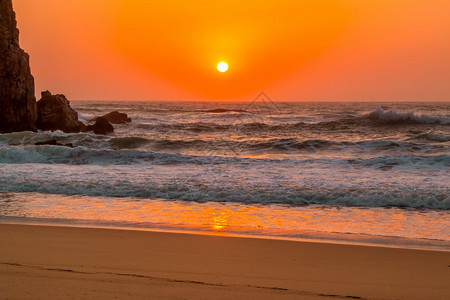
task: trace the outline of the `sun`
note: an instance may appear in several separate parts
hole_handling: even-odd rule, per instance
[[[220,62],[217,66],[218,71],[224,73],[222,72],[226,72],[228,69],[229,68],[227,63],[224,62]]]

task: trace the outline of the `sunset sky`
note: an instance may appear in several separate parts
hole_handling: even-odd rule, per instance
[[[37,94],[42,90],[48,89],[55,93],[64,93],[72,100],[250,100],[262,90],[278,101],[450,101],[450,0],[378,0],[374,1],[344,0],[241,1],[179,0],[150,1],[138,0],[13,0],[19,26],[21,46],[30,54],[32,71],[35,77]],[[229,64],[229,72],[219,73],[216,66],[221,60]]]

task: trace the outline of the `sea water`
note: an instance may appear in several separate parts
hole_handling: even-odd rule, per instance
[[[108,102],[72,101],[72,105],[79,113],[80,119],[87,123],[93,118],[115,110],[129,114],[133,122],[115,126],[115,133],[107,136],[90,133],[68,134],[60,132],[23,132],[0,135],[0,222],[29,222],[167,230],[246,235],[275,238],[314,239],[450,249],[450,103],[277,103],[263,96],[250,103],[152,102]],[[49,145],[39,146],[34,144],[56,139],[61,144],[73,144],[73,148]]]

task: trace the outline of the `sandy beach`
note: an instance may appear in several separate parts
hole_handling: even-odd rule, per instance
[[[1,224],[0,229],[0,290],[2,299],[201,299],[300,299],[335,298],[368,299],[448,299],[450,295],[450,268],[450,253],[446,252],[290,241],[186,234],[104,229]]]

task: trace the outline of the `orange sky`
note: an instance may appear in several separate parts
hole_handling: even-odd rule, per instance
[[[378,0],[374,1],[346,0],[239,1],[181,0],[13,0],[21,33],[21,45],[31,56],[31,64],[38,91],[46,89],[67,95],[69,99],[110,100],[250,100],[261,91],[267,92],[276,101],[450,101],[450,0]],[[215,67],[219,61],[226,61],[231,68],[225,73],[219,73]]]

